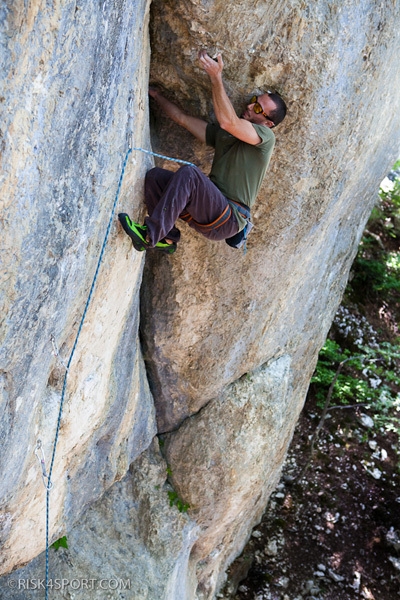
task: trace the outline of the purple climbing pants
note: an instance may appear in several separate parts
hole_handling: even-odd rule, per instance
[[[218,219],[228,205],[227,199],[211,181],[196,167],[184,165],[176,172],[174,172],[156,167],[147,172],[145,180],[145,201],[149,215],[145,220],[152,246],[165,237],[177,243],[180,238],[180,232],[174,224],[182,213],[188,213],[197,223],[208,224]],[[232,210],[229,219],[220,227],[207,231],[203,231],[192,221],[187,224],[208,238],[215,241],[223,240],[236,234],[239,228],[237,220]]]

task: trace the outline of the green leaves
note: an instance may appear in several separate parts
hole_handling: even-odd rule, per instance
[[[183,502],[179,497],[176,491],[168,491],[168,495],[170,502],[170,507],[175,506],[178,508],[179,512],[187,512],[190,507],[190,505],[186,503],[183,503]]]
[[[391,300],[400,301],[400,253],[399,249],[400,235],[400,176],[398,175],[392,180],[385,178],[380,189],[377,205],[373,210],[352,268],[353,277],[348,289],[356,300],[367,297],[371,299],[380,298],[387,301]],[[393,168],[398,171],[400,167],[400,161],[398,161]]]
[[[190,507],[190,505],[186,503],[185,503],[179,498],[178,494],[175,490],[171,490],[167,492],[169,499],[171,508],[172,506],[176,506],[177,509],[178,507],[179,512],[187,512]],[[173,473],[171,468],[168,464],[167,466],[166,473],[168,477],[172,477]]]
[[[368,347],[361,348],[361,352],[366,355],[364,359],[357,358],[348,361],[338,376],[332,395],[332,399],[341,404],[367,403],[375,415],[376,422],[386,430],[396,431],[400,438],[400,354],[398,346],[387,342],[382,342],[374,348]],[[346,359],[350,358],[350,352],[346,349],[342,349],[339,344],[328,338],[325,345],[321,350],[318,362],[311,382],[314,386],[318,406],[323,407],[329,387],[333,381],[340,363]]]
[[[65,536],[62,537],[54,542],[51,546],[56,551],[61,547],[68,549],[67,537]]]

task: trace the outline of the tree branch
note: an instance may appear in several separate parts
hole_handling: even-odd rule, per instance
[[[315,445],[318,439],[321,430],[323,426],[329,409],[332,410],[338,408],[349,408],[349,405],[337,406],[329,408],[330,403],[335,385],[342,369],[345,363],[358,359],[363,359],[368,358],[364,355],[360,355],[351,357],[344,360],[340,363],[330,386],[328,392],[323,410],[319,422],[311,439],[310,458],[292,483],[295,483],[303,477],[307,471],[313,459],[315,451]],[[352,406],[363,406],[366,404],[358,404]]]

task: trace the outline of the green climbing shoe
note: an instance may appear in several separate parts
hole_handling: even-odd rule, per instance
[[[141,225],[132,221],[128,215],[124,213],[118,214],[118,218],[124,230],[130,238],[135,249],[140,252],[150,249],[154,249],[163,253],[172,254],[176,251],[178,245],[174,242],[169,244],[164,239],[159,241],[154,248],[151,248],[146,240],[147,233],[147,229],[146,225]]]
[[[154,249],[168,254],[171,254],[175,252],[177,248],[177,244],[174,242],[169,244],[163,239],[164,240],[160,240],[155,246]]]
[[[145,225],[141,225],[132,221],[131,220],[128,215],[124,213],[118,214],[118,218],[124,230],[131,239],[132,243],[134,247],[137,251],[141,252],[149,248],[147,241],[146,243],[147,228]]]

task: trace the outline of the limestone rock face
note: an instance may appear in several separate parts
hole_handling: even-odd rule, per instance
[[[269,89],[279,90],[290,108],[285,122],[276,129],[277,146],[253,214],[254,225],[245,254],[222,243],[210,243],[182,224],[182,242],[173,257],[147,253],[142,286],[143,259],[112,220],[109,240],[69,373],[52,481],[50,541],[68,533],[74,553],[54,560],[64,577],[119,576],[134,579],[136,587],[124,597],[139,600],[211,600],[223,580],[225,568],[242,549],[275,484],[320,349],[345,286],[351,263],[380,181],[398,154],[400,131],[398,48],[400,5],[389,1],[281,2],[190,0],[153,0],[151,12],[152,58],[151,81],[193,114],[212,120],[209,80],[197,65],[197,50],[223,51],[226,88],[238,112],[253,93]],[[147,0],[28,2],[6,0],[0,8],[1,119],[0,146],[1,283],[0,414],[1,465],[0,504],[1,573],[20,567],[44,550],[45,491],[34,450],[40,438],[49,468],[65,369],[53,353],[52,335],[65,362],[70,355],[91,285],[116,194],[131,131],[134,145],[149,148],[147,97],[149,52]],[[208,171],[211,153],[153,110],[151,119],[154,148],[170,155],[195,161]],[[135,151],[129,158],[116,209],[128,212],[138,221],[143,217],[143,178],[152,161]],[[156,431],[155,400],[158,431],[163,434],[169,476],[181,501],[191,504],[188,516],[169,506],[165,486],[166,465],[151,446]],[[21,599],[20,591],[11,592],[3,578],[0,597]],[[141,289],[141,326],[145,364],[138,338],[140,285]],[[25,571],[42,567],[43,556]],[[85,600],[101,596],[87,592]]]
[[[159,430],[169,431],[216,396],[223,387],[257,366],[285,354],[291,355],[295,388],[305,388],[317,354],[341,297],[363,226],[372,206],[379,183],[398,154],[400,118],[394,105],[398,103],[399,72],[396,54],[400,39],[395,23],[400,13],[400,6],[387,1],[378,6],[373,1],[329,3],[273,2],[204,3],[196,0],[186,3],[153,1],[151,81],[167,89],[170,97],[192,112],[208,120],[212,118],[208,77],[198,66],[197,53],[204,46],[211,53],[222,51],[226,88],[238,112],[255,91],[278,90],[289,104],[286,120],[276,128],[277,146],[253,215],[255,227],[250,236],[246,255],[223,244],[207,242],[182,223],[183,239],[177,253],[168,263],[155,258],[146,265],[148,283],[144,288],[144,331],[147,359],[158,410]],[[191,146],[178,127],[157,118],[159,123],[154,139],[165,153],[182,158],[204,157],[196,144]],[[207,172],[210,163],[202,162]]]
[[[186,600],[194,595],[193,583],[189,576],[188,561],[191,548],[196,538],[196,525],[187,515],[180,513],[176,507],[170,507],[165,487],[166,466],[156,447],[157,441],[135,461],[127,475],[85,512],[78,524],[69,531],[67,541],[68,549],[50,549],[50,563],[49,580],[52,586],[50,594],[69,600],[73,597],[82,600],[93,598],[107,600],[111,597],[138,600]],[[45,570],[45,557],[43,553],[28,565],[3,578],[0,587],[0,600],[26,600],[29,593],[34,597],[39,592],[32,587],[43,581]]]
[[[198,594],[212,597],[212,593],[223,581],[222,577],[226,567],[232,559],[232,541],[245,539],[252,528],[260,519],[268,498],[275,487],[279,473],[276,467],[283,461],[288,441],[292,434],[293,422],[290,411],[291,390],[290,373],[290,357],[284,356],[258,369],[229,386],[221,396],[183,424],[177,432],[166,436],[166,457],[172,473],[172,482],[179,495],[191,505],[190,513],[203,530],[192,551],[192,561],[200,565]]]
[[[7,2],[0,8],[2,81],[1,102],[1,266],[0,435],[1,442],[0,527],[2,573],[27,561],[44,549],[45,495],[40,465],[33,451],[40,438],[49,470],[65,369],[55,357],[50,339],[53,334],[64,363],[68,360],[86,302],[116,194],[127,145],[129,106],[133,106],[137,141],[146,146],[148,57],[148,3],[120,1],[101,5],[96,2]],[[70,369],[52,480],[51,505],[51,539],[59,537],[76,522],[84,507],[100,497],[111,484],[125,475],[131,462],[150,444],[155,432],[154,409],[138,344],[138,293],[142,272],[142,256],[131,252],[131,243],[113,226],[92,299]],[[136,157],[128,162],[118,207],[132,208],[133,191],[140,186],[146,166]],[[135,194],[137,210],[140,194]]]

